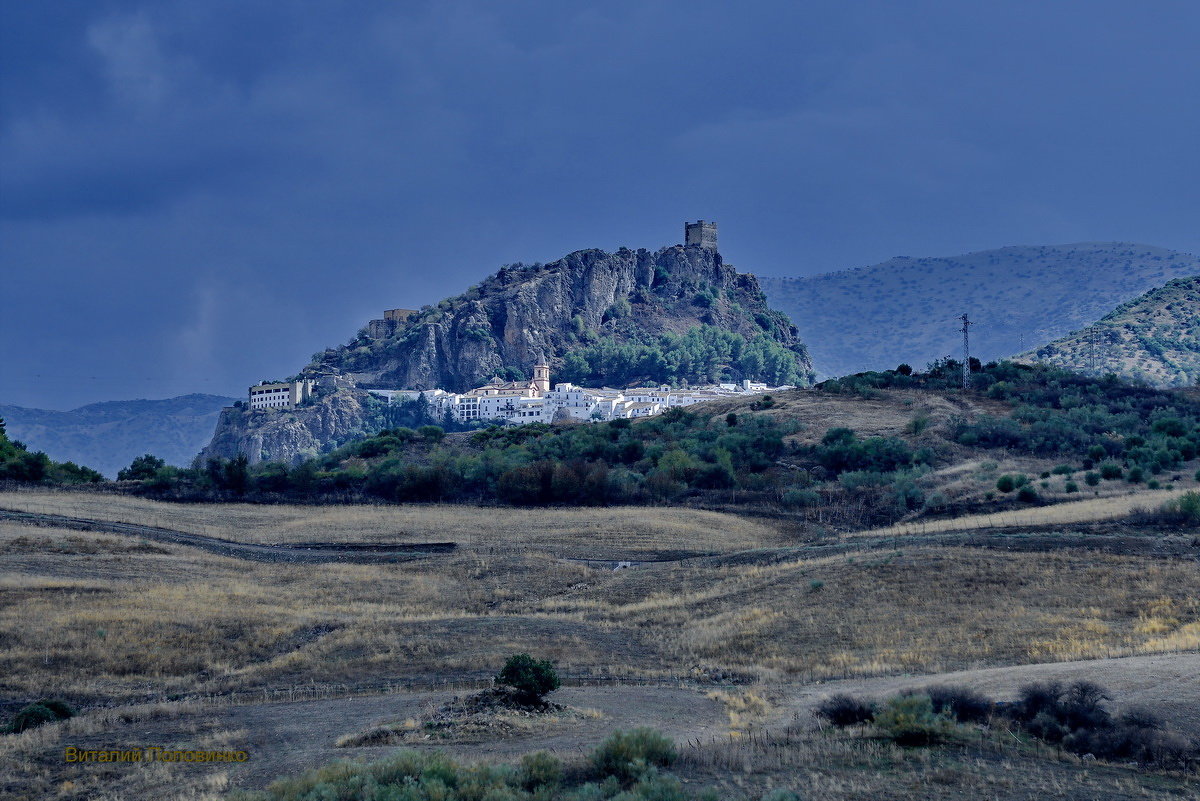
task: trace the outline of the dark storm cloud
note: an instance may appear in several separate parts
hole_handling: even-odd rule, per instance
[[[874,262],[896,254],[945,254],[1008,244],[1127,238],[1186,250],[1200,246],[1196,192],[1200,10],[1191,2],[822,2],[392,3],[107,2],[5,3],[0,38],[0,255],[4,271],[0,401],[60,407],[102,398],[207,391],[239,392],[249,382],[294,372],[314,350],[343,340],[385,306],[416,306],[458,292],[503,262],[548,260],[580,247],[655,246],[677,242],[683,218],[719,218],[727,255],[742,268],[778,274],[815,272]]]

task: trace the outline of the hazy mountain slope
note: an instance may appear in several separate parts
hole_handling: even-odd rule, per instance
[[[25,443],[32,449],[45,451],[52,459],[88,465],[112,478],[135,457],[150,452],[171,464],[188,465],[212,434],[221,408],[233,403],[235,399],[205,394],[190,394],[174,398],[159,400],[114,401],[91,404],[69,411],[40,410],[0,404],[0,418],[4,418],[10,436]]]
[[[1200,383],[1200,277],[1177,279],[1117,308],[1096,323],[1022,356],[1075,370],[1100,374],[1112,373],[1162,386],[1191,386]]]
[[[958,256],[931,258],[898,257],[878,265],[803,278],[759,278],[771,304],[789,315],[808,346],[818,374],[826,376],[893,367],[903,361],[920,368],[936,358],[962,353],[958,316],[966,312],[975,324],[971,332],[972,354],[986,360],[1016,354],[1090,324],[1119,305],[1174,279],[1200,275],[1200,258],[1152,246],[1123,243],[1084,243],[1055,246],[1008,247]]]

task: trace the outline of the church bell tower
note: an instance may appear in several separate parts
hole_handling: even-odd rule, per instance
[[[533,386],[540,395],[543,395],[550,391],[550,366],[544,360],[533,366]]]

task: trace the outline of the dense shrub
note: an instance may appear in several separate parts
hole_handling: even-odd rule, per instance
[[[827,470],[835,474],[852,471],[890,472],[913,463],[914,452],[910,446],[901,439],[889,437],[873,437],[863,440],[850,428],[833,428],[826,433],[819,444],[810,450],[815,461]]]
[[[982,694],[962,685],[932,685],[922,691],[929,696],[934,712],[951,716],[960,723],[976,723],[986,721],[992,713],[995,701]]]
[[[547,660],[536,660],[528,654],[522,653],[510,657],[495,678],[497,684],[511,687],[520,701],[529,704],[539,704],[545,695],[557,689],[560,685],[560,680],[552,663]]]
[[[15,715],[9,725],[9,731],[17,733],[48,723],[71,718],[75,713],[73,708],[65,702],[57,699],[44,699],[21,708]]]
[[[54,721],[58,719],[52,711],[40,704],[35,703],[25,706],[15,714],[9,726],[11,732],[18,733]]]
[[[872,721],[876,710],[872,702],[845,694],[837,694],[821,701],[814,710],[814,715],[827,721],[834,726],[843,727],[868,723]]]
[[[622,782],[632,781],[648,774],[652,768],[671,766],[678,756],[671,740],[655,730],[647,728],[639,728],[629,731],[615,731],[593,752],[592,761],[596,772],[602,777],[613,777]]]
[[[1053,681],[1035,682],[1022,686],[1018,693],[1018,700],[1016,708],[1018,718],[1025,721],[1031,721],[1043,713],[1057,718],[1060,699],[1064,691],[1063,685],[1059,682]]]
[[[601,781],[584,783],[577,770],[570,776],[557,757],[541,752],[525,756],[518,766],[479,764],[460,764],[443,753],[403,750],[376,762],[335,762],[297,777],[275,781],[267,790],[233,793],[234,801],[349,801],[353,799],[394,799],[398,801],[592,801],[619,799],[623,801],[715,801],[722,797],[713,791],[702,791],[697,795],[685,791],[681,782],[663,770],[675,759],[670,741],[650,729],[640,729],[633,732],[616,732],[592,754],[592,761]]]
[[[1135,511],[1133,517],[1140,521],[1153,524],[1165,525],[1191,529],[1200,527],[1200,492],[1194,491],[1188,491],[1173,499],[1168,501],[1156,510],[1152,511]]]
[[[949,716],[935,712],[930,696],[922,693],[900,696],[890,699],[875,716],[873,723],[884,735],[901,745],[926,745],[942,741],[948,737],[953,730],[953,724]]]
[[[1200,525],[1200,492],[1189,490],[1166,504],[1167,511],[1178,516],[1181,523],[1192,523]]]
[[[562,762],[556,757],[544,751],[540,751],[522,756],[520,765],[522,786],[527,790],[535,790],[539,788],[557,789],[561,785],[564,773]]]
[[[700,325],[682,334],[666,333],[660,336],[643,335],[635,340],[622,342],[608,334],[566,354],[556,380],[587,386],[628,386],[638,382],[665,383],[713,383],[731,374],[762,380],[773,385],[799,385],[810,379],[801,369],[796,354],[765,333],[747,337],[710,325]],[[715,295],[701,293],[695,296],[705,306],[716,301]]]
[[[30,452],[23,443],[8,438],[4,421],[0,417],[0,481],[8,481],[62,485],[69,484],[94,483],[102,481],[104,477],[95,470],[80,466],[72,462],[55,463],[43,452]]]
[[[165,466],[164,460],[148,453],[147,454],[134,458],[129,466],[119,471],[117,477],[119,481],[132,480],[146,480],[154,477],[158,470]]]
[[[760,801],[802,801],[801,797],[796,792],[786,789],[780,788],[771,791],[762,796]]]
[[[1067,685],[1056,682],[1031,684],[1021,689],[1016,715],[1031,734],[1047,741],[1061,743],[1063,748],[1081,754],[1088,754],[1107,759],[1131,759],[1168,765],[1182,764],[1192,757],[1194,746],[1183,734],[1167,730],[1159,717],[1145,710],[1131,709],[1115,719],[1104,705],[1109,698],[1105,689],[1091,682],[1078,681]]]
[[[811,489],[793,487],[785,490],[781,496],[781,501],[786,507],[793,508],[815,507],[821,504],[822,498],[819,492]]]

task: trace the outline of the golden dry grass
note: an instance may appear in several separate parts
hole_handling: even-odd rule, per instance
[[[406,563],[367,565],[288,565],[247,562],[131,538],[0,522],[0,669],[7,701],[59,694],[86,705],[200,692],[488,676],[514,651],[556,659],[565,678],[587,673],[624,674],[628,679],[740,675],[761,679],[759,686],[719,690],[731,733],[757,731],[783,713],[781,688],[770,680],[898,674],[1200,649],[1200,563],[1067,550],[1039,554],[925,546],[756,565],[740,558],[697,559],[614,571],[563,560],[564,554],[690,550],[732,551],[786,543],[787,538],[764,524],[713,513],[672,510],[465,510],[460,507],[337,507],[173,506],[122,497],[39,493],[0,498],[0,506],[161,525],[239,540],[390,539],[398,528],[419,540],[458,539],[465,544],[453,555]],[[1023,797],[993,760],[928,756],[925,763],[888,745],[817,745],[779,757],[731,748],[729,760],[750,760],[750,774],[718,759],[689,773],[737,790],[736,774],[762,790],[773,774],[804,777],[800,787],[822,797],[857,798],[879,793],[892,785],[863,776],[906,777],[912,796],[949,786],[966,797],[990,788],[1000,797]],[[121,797],[121,792],[149,797],[213,797],[224,788],[222,774],[182,776],[164,768],[140,778],[114,774],[91,786],[63,789],[39,763],[63,743],[123,729],[97,709],[76,720],[6,739],[0,753],[0,771],[22,776],[45,797]],[[1158,797],[1128,776],[1081,774],[1010,755],[1042,790]],[[204,727],[194,704],[143,706],[134,721],[180,715],[178,743],[237,743],[243,735]],[[496,532],[470,539],[438,535],[448,519]]]
[[[309,542],[420,542],[453,540],[472,548],[518,547],[588,557],[600,542],[613,553],[668,550],[721,551],[787,545],[791,539],[767,524],[729,514],[691,509],[655,507],[619,507],[524,509],[454,505],[368,505],[320,506],[240,504],[174,504],[120,495],[61,492],[0,492],[0,509],[62,515],[163,527],[191,533],[253,543]]]
[[[975,530],[1001,527],[1050,526],[1115,520],[1128,517],[1135,509],[1157,509],[1173,497],[1173,493],[1155,490],[1130,490],[1122,494],[1047,505],[1008,509],[988,514],[971,515],[947,519],[912,521],[886,527],[856,532],[850,536],[897,536],[959,530]],[[1191,489],[1194,482],[1182,482],[1181,487]]]
[[[816,678],[911,672],[1191,649],[1200,635],[1200,564],[1079,552],[1005,553],[980,549],[917,548],[894,554],[870,552],[770,565],[692,561],[613,571],[562,560],[545,524],[527,539],[509,532],[512,551],[468,546],[451,556],[394,565],[287,565],[248,563],[170,545],[130,551],[129,539],[2,523],[0,529],[0,662],[10,698],[59,693],[80,699],[127,698],[146,692],[220,691],[296,684],[488,676],[512,652],[527,651],[557,660],[566,675],[582,672],[688,677],[699,671],[735,671],[762,678]],[[214,526],[231,531],[244,520],[245,507],[208,507]],[[608,550],[611,541],[599,532],[586,540],[592,550]],[[626,531],[611,540],[626,548],[633,541]]]
[[[1195,797],[1198,787],[1194,776],[1168,775],[1090,761],[1024,743],[999,726],[981,736],[966,728],[948,745],[935,748],[906,748],[876,737],[830,731],[748,738],[727,738],[684,748],[673,770],[687,776],[691,787],[714,787],[722,799],[754,799],[771,790],[783,788],[796,792],[800,798],[828,801],[862,801],[869,798],[896,801],[1040,801],[1051,798],[1066,801],[1133,801],[1137,799],[1170,799]]]
[[[695,407],[697,411],[717,417],[729,412],[762,414],[780,421],[799,424],[800,428],[791,440],[810,444],[818,441],[830,428],[845,427],[853,429],[862,436],[898,436],[904,434],[906,426],[916,417],[927,418],[931,432],[940,430],[955,416],[979,414],[1007,415],[1012,409],[1007,403],[983,397],[947,396],[924,391],[897,389],[877,390],[869,399],[853,394],[840,395],[811,389],[802,389],[772,394],[774,404],[768,410],[752,410],[751,405],[759,396],[731,398],[714,401]]]
[[[227,796],[229,772],[210,766],[197,771],[194,765],[160,762],[138,764],[133,770],[128,764],[98,764],[69,767],[62,762],[65,746],[107,748],[117,743],[122,747],[139,748],[150,744],[136,739],[130,743],[124,729],[169,721],[177,730],[176,736],[154,743],[169,748],[225,750],[245,748],[246,730],[225,731],[198,717],[203,711],[199,704],[177,703],[129,704],[118,709],[104,708],[91,710],[69,720],[49,724],[0,739],[0,797],[18,799],[52,799],[100,801],[124,801],[131,798],[151,798],[163,801],[216,801]]]

